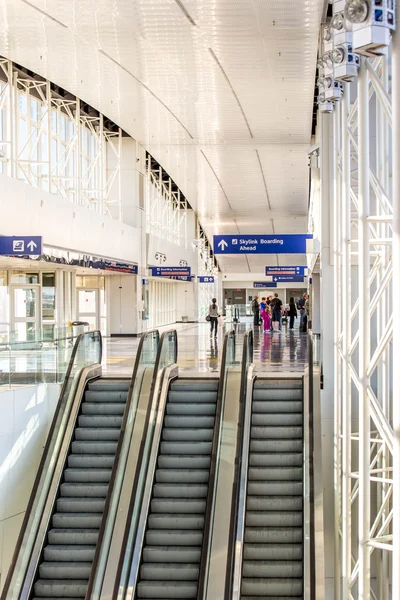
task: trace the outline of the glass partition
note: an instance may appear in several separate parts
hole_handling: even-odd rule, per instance
[[[81,373],[84,368],[101,364],[102,354],[102,341],[100,331],[83,333],[77,338],[66,373],[61,393],[34,484],[17,544],[12,564],[5,585],[6,597],[15,598],[21,598],[26,574],[37,537],[51,486],[56,470],[59,455],[67,428]]]

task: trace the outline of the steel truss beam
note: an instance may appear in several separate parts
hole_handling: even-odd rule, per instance
[[[49,81],[24,75],[16,69],[11,61],[0,57],[0,172],[21,180],[41,189],[59,195],[66,200],[120,220],[122,216],[120,173],[122,130],[110,131],[104,126],[103,114],[87,115],[81,109],[80,99],[75,98],[63,98],[53,92]]]
[[[335,308],[335,519],[336,523],[335,556],[335,600],[370,599],[388,600],[400,598],[400,560],[399,462],[400,390],[398,367],[394,360],[394,344],[397,344],[397,361],[400,354],[400,323],[398,305],[400,294],[400,241],[399,178],[396,185],[392,185],[391,174],[400,170],[399,122],[400,110],[392,98],[389,73],[393,73],[393,91],[397,82],[397,103],[400,104],[400,51],[397,52],[397,77],[389,56],[373,59],[362,58],[357,82],[344,84],[344,94],[333,115],[333,141],[329,145],[335,161],[334,224]],[[375,128],[376,138],[370,134]]]

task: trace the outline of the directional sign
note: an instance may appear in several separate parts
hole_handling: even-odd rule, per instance
[[[151,273],[153,277],[180,277],[191,278],[191,267],[151,267]]]
[[[275,288],[277,287],[277,283],[265,282],[254,282],[253,284],[253,288],[256,289],[264,289]]]
[[[273,276],[273,281],[277,283],[286,282],[295,282],[304,283],[304,277],[302,276]]]
[[[199,276],[198,278],[198,282],[201,283],[214,283],[214,276]]]
[[[308,234],[286,234],[280,235],[214,235],[214,254],[302,254],[306,254],[306,243],[307,239],[312,239],[312,235]]]
[[[18,256],[25,255],[38,255],[42,254],[42,236],[2,236],[0,239],[0,255]]]
[[[267,276],[292,275],[305,276],[306,271],[308,270],[308,266],[267,266],[265,269],[265,275]]]

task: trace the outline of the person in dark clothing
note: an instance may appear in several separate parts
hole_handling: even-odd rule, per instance
[[[274,298],[271,303],[272,313],[272,317],[273,331],[277,332],[279,331],[279,327],[282,314],[282,301],[278,298],[278,293],[274,293]]]
[[[293,296],[290,298],[289,307],[289,314],[290,320],[289,325],[289,329],[293,329],[294,327],[294,321],[297,316],[297,311]]]
[[[258,301],[258,296],[255,296],[252,303],[252,310],[254,317],[254,326],[257,327],[260,325],[260,305]]]

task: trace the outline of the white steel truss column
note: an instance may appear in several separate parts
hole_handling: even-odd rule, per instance
[[[343,98],[335,107],[333,148],[336,162],[336,181],[334,198],[335,264],[336,301],[335,306],[335,521],[339,530],[336,546],[335,600],[398,600],[400,595],[400,383],[398,364],[400,353],[400,191],[400,49],[399,34],[394,35],[393,54],[375,58],[362,58],[357,83],[345,83]]]

